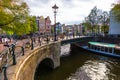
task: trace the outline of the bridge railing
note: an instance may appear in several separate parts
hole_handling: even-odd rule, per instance
[[[7,68],[12,65],[16,65],[17,63],[17,59],[18,57],[26,55],[25,53],[30,50],[32,50],[36,47],[41,46],[47,44],[51,42],[55,42],[54,41],[52,38],[48,37],[43,37],[37,36],[39,37],[33,37],[26,40],[22,42],[23,44],[21,46],[17,44],[22,44],[18,42],[20,41],[18,41],[6,47],[6,49],[0,53],[0,80],[2,79],[3,80],[8,80],[7,77]],[[66,40],[67,38],[66,39],[62,39],[62,40]]]
[[[5,50],[0,54],[0,78],[3,78],[4,80],[8,80],[7,77],[6,73],[7,74],[6,70],[9,65],[10,67],[11,62],[14,62],[11,64],[15,65],[15,61],[11,61],[14,60],[15,60],[14,51],[13,52],[14,47],[16,44],[15,43],[11,45],[7,45]],[[13,58],[14,58],[14,59],[13,60]]]
[[[70,39],[61,41],[61,45],[72,43],[78,43],[84,41],[94,40],[94,38],[92,37],[80,37],[82,38],[78,37],[80,38]]]
[[[17,58],[21,56],[24,56],[26,54],[24,53],[30,50],[33,50],[34,48],[42,45],[50,43],[46,40],[48,39],[38,37],[36,38],[29,39],[23,43],[24,44],[20,46],[16,44],[22,44],[18,42],[20,41],[13,43],[15,44],[7,45],[5,50],[2,51],[2,53],[0,53],[0,80],[2,79],[3,80],[8,80],[7,75],[7,68],[12,65],[16,65],[17,63]]]

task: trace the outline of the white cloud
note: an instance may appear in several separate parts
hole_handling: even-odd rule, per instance
[[[28,4],[30,8],[30,13],[31,15],[42,16],[47,17],[45,16],[50,16],[50,17],[52,21],[53,24],[54,22],[54,15],[52,10],[52,6],[55,4],[58,4],[56,5],[60,7],[59,8],[57,14],[57,22],[59,22],[67,24],[79,23],[84,20],[84,16],[85,17],[90,13],[91,9],[95,6],[97,6],[98,9],[102,9],[104,11],[110,11],[112,3],[115,3],[115,0],[25,0]]]

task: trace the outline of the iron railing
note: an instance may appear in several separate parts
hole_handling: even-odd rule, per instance
[[[40,46],[46,44],[47,44],[54,41],[53,40],[53,39],[49,37],[43,37],[45,36],[41,37],[39,36],[37,37],[33,37],[24,41],[23,40],[23,45],[21,46],[17,45],[19,44],[19,41],[16,42],[10,45],[6,46],[6,49],[1,52],[3,53],[0,53],[0,80],[3,79],[4,80],[8,80],[7,75],[7,69],[9,65],[16,65],[17,63],[17,59],[19,56],[23,56],[26,54],[24,53],[30,50],[33,50],[35,46],[36,47]],[[62,38],[61,40],[65,40],[65,37],[64,39]],[[67,37],[66,39],[68,39]]]

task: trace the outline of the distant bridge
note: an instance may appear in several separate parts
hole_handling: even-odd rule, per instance
[[[76,38],[64,40],[61,41],[61,45],[70,44],[75,43],[79,43],[83,41],[92,40],[93,40],[93,37],[83,37],[79,38]]]

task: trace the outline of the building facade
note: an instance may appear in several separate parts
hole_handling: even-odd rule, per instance
[[[62,31],[60,32],[65,33],[66,29],[66,28],[65,24],[62,24]]]
[[[120,35],[120,22],[115,21],[114,16],[113,17],[112,12],[110,12],[110,21],[109,34],[112,35]]]
[[[45,17],[45,31],[46,33],[44,34],[49,35],[51,34],[51,21],[49,15],[46,19]]]
[[[39,32],[42,36],[45,32],[45,20],[43,16],[40,16],[39,21]]]
[[[57,34],[61,34],[62,32],[62,26],[60,22],[56,23],[56,32]]]
[[[49,16],[48,16],[45,18],[42,16],[36,18],[37,25],[39,30],[37,31],[41,34],[39,35],[48,35],[49,34],[50,36],[51,32],[51,21]]]

